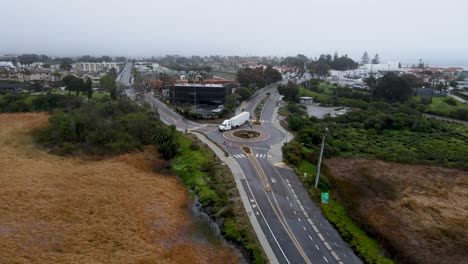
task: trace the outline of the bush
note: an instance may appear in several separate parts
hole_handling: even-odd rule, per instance
[[[330,199],[328,204],[322,204],[322,210],[327,218],[336,228],[342,237],[365,263],[369,263],[390,264],[394,262],[390,259],[385,257],[380,254],[380,248],[377,242],[366,235],[357,225],[353,223],[351,219],[346,212],[345,208],[337,203],[332,199]]]
[[[164,158],[170,159],[177,153],[178,145],[176,135],[173,130],[162,124],[154,114],[126,99],[115,101],[106,99],[95,102],[80,103],[78,108],[58,109],[54,110],[49,118],[49,125],[38,134],[38,141],[54,149],[59,154],[81,151],[92,155],[107,154],[116,154],[142,148],[145,145],[153,144],[154,135],[164,136],[164,139],[160,139],[154,143]],[[60,104],[69,99],[56,101],[52,96],[46,100],[43,98],[35,102],[39,106],[50,107]]]
[[[254,93],[253,89],[245,87],[240,87],[235,89],[235,93],[239,94],[241,100],[245,100],[251,97]]]
[[[282,148],[283,156],[284,160],[293,165],[298,165],[300,161],[304,158],[304,155],[302,151],[302,146],[299,142],[295,141],[291,141],[283,146]]]
[[[452,97],[449,97],[444,100],[445,103],[450,105],[455,106],[457,105],[457,101]]]

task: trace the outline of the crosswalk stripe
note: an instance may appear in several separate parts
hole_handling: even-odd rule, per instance
[[[256,156],[257,157],[260,155],[257,153]]]
[[[239,154],[243,157],[241,158],[245,158],[246,156],[242,154]]]

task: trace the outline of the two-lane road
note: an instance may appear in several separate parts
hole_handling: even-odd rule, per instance
[[[273,115],[279,95],[275,92],[276,86],[272,85],[259,93],[246,104],[245,111],[252,112],[256,106],[265,96],[267,92],[271,94],[263,109],[261,119],[270,122],[264,122],[258,129],[270,135],[266,140],[253,143],[228,141],[223,133],[217,131],[216,126],[204,125],[186,120],[166,105],[147,93],[142,97],[145,101],[158,109],[161,120],[167,124],[174,125],[180,130],[201,130],[213,140],[221,144],[225,142],[235,143],[235,147],[229,146],[225,149],[231,154],[231,158],[236,160],[242,169],[245,178],[240,181],[246,193],[252,210],[278,261],[284,263],[362,263],[342,240],[334,229],[323,216],[319,208],[311,199],[295,173],[290,168],[283,166],[276,166],[270,159],[272,147],[284,141],[285,134],[277,129],[273,124],[279,120],[272,120]],[[240,146],[250,146],[251,154],[245,152]],[[267,184],[271,188],[264,188]]]

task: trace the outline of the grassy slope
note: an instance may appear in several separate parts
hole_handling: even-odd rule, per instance
[[[176,177],[152,172],[164,168],[166,164],[157,159],[154,150],[149,149],[143,153],[127,154],[99,161],[85,160],[78,158],[66,158],[50,155],[36,148],[28,131],[47,124],[47,114],[0,114],[0,180],[1,184],[0,201],[0,262],[5,263],[181,263],[238,263],[239,259],[232,250],[216,243],[199,243],[192,234],[198,229],[193,223],[189,207],[191,201],[185,188]]]
[[[195,135],[188,135],[188,138],[184,137],[181,138],[181,154],[173,160],[172,165],[173,170],[188,186],[198,197],[203,206],[210,212],[217,222],[221,224],[221,230],[225,238],[233,242],[246,249],[253,263],[266,263],[266,257],[263,252],[249,221],[235,184],[233,176],[227,166],[223,164],[207,146],[196,139]]]
[[[433,113],[438,113],[442,115],[448,116],[450,112],[452,112],[458,109],[464,109],[468,110],[468,104],[464,104],[457,101],[457,105],[455,106],[448,104],[444,101],[449,97],[433,97],[432,99],[432,103],[427,106],[427,111]]]

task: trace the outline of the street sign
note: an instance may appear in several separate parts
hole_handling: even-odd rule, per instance
[[[321,193],[321,197],[322,203],[327,204],[328,204],[329,200],[329,194],[328,192],[326,193]]]

